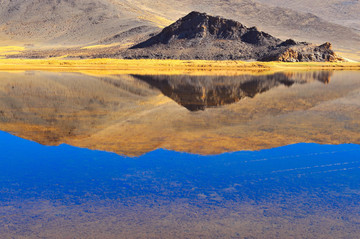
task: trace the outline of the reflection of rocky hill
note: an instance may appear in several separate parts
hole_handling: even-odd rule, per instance
[[[309,73],[304,76],[300,74],[287,74],[281,73],[270,75],[246,75],[233,77],[213,76],[165,76],[137,75],[134,77],[146,82],[152,86],[157,88],[165,95],[169,97],[179,104],[191,111],[203,110],[208,107],[214,107],[234,103],[246,97],[254,98],[256,94],[260,94],[280,85],[289,86],[295,84],[304,83],[315,80],[325,83],[329,82],[332,72],[316,72],[314,73]]]
[[[276,75],[273,80],[270,76],[255,76],[255,83],[250,83],[251,76],[196,76],[172,77],[167,79],[156,77],[152,80],[158,83],[162,81],[174,87],[184,83],[192,92],[213,91],[217,94],[207,93],[208,97],[215,98],[207,102],[231,102],[238,97],[239,89],[256,96],[236,103],[208,109],[204,111],[191,112],[162,94],[159,89],[136,77],[126,75],[98,77],[71,73],[39,72],[26,72],[8,73],[0,72],[0,130],[47,145],[56,145],[64,143],[80,147],[110,151],[127,155],[138,155],[160,148],[204,154],[214,154],[231,151],[263,149],[301,142],[336,143],[359,143],[360,126],[360,87],[359,74],[355,72],[336,72],[332,75],[324,72],[288,72]],[[257,93],[275,84],[279,85],[261,94]],[[331,75],[331,83],[325,86],[322,82],[328,82]]]

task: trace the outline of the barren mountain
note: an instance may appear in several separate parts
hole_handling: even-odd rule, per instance
[[[312,13],[328,21],[360,30],[360,0],[328,0],[324,1],[304,0],[255,0],[258,2],[274,6],[284,7],[298,11],[308,13]]]
[[[138,18],[138,14],[127,10],[127,6],[118,7],[109,1],[105,0],[49,0],[45,1],[41,0],[16,0],[12,1],[4,0],[0,0],[0,24],[2,36],[1,40],[18,41],[25,43],[40,45],[45,44],[64,45],[77,45],[93,43],[116,34],[123,34],[124,38],[128,41],[134,37],[150,30],[154,31],[157,27],[145,23]]]
[[[162,27],[166,26],[183,16],[192,11],[203,11],[215,16],[220,15],[227,18],[236,20],[247,26],[257,26],[260,30],[283,39],[292,38],[302,41],[308,41],[318,44],[328,41],[333,43],[336,50],[348,49],[356,53],[360,48],[360,36],[350,28],[328,22],[314,15],[277,7],[272,7],[249,0],[212,1],[208,0],[161,1],[139,0],[128,1],[124,0],[14,0],[0,0],[0,45],[24,45],[28,47],[32,45],[36,48],[46,46],[56,47],[63,46],[80,46],[100,44],[111,44],[116,43],[118,48],[140,42],[151,33],[158,33]]]
[[[164,29],[158,34],[143,42],[132,47],[121,56],[128,58],[192,59],[223,60],[231,59],[240,60],[276,61],[297,62],[303,62],[316,61],[321,62],[342,60],[332,51],[330,42],[319,46],[304,42],[297,42],[291,39],[283,41],[264,32],[260,31],[256,27],[249,28],[236,21],[212,16],[206,14],[193,11],[187,15]]]

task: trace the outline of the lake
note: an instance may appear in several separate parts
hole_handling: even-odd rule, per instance
[[[360,71],[310,71],[243,74],[225,76],[196,74],[182,75],[143,75],[115,75],[98,72],[91,74],[64,72],[21,71],[17,72],[0,72],[0,215],[0,238],[360,238]]]

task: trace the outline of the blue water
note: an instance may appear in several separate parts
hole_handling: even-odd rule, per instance
[[[0,201],[4,203],[17,199],[36,199],[61,200],[65,203],[79,203],[91,199],[123,199],[143,197],[161,199],[174,199],[185,198],[191,200],[195,203],[199,203],[199,195],[209,195],[216,193],[222,200],[215,200],[211,197],[204,197],[201,202],[220,204],[230,200],[234,202],[248,200],[259,202],[270,199],[285,201],[289,195],[293,196],[305,194],[312,196],[314,204],[318,200],[333,207],[340,205],[356,204],[360,202],[360,194],[355,192],[360,189],[360,145],[333,145],[299,144],[273,149],[254,152],[238,152],[212,156],[203,156],[176,152],[160,149],[149,153],[137,158],[124,157],[111,153],[78,148],[66,145],[54,146],[44,146],[9,134],[4,132],[0,132]]]
[[[354,144],[335,145],[299,144],[254,152],[246,151],[209,156],[204,156],[161,149],[133,158],[112,153],[79,148],[68,145],[46,146],[0,131],[0,239],[7,238],[184,238],[317,238],[360,238],[360,145]],[[250,147],[283,145],[287,142],[358,142],[359,75],[355,72],[314,72],[260,76],[219,77],[193,76],[125,76],[102,78],[67,73],[60,74],[41,73],[13,75],[3,74],[0,117],[5,131],[16,125],[11,133],[48,144],[54,144],[87,138],[80,144],[138,156],[138,149],[146,150],[159,145],[178,146],[192,152],[224,152],[248,147],[237,143],[248,138]],[[179,104],[154,105],[141,102],[150,102],[161,93]],[[234,139],[231,146],[226,147],[225,143],[205,145],[216,137]],[[274,134],[274,142],[265,141],[263,137]],[[130,135],[140,135],[139,139],[132,140]],[[284,107],[283,100],[290,101],[288,106]],[[166,119],[170,121],[164,124],[160,119]]]
[[[113,153],[77,148],[69,145],[45,146],[0,131],[0,238],[86,238],[90,235],[94,238],[165,238],[173,237],[178,238],[257,238],[293,238],[356,238],[360,231],[360,145],[336,145],[299,144],[254,152],[237,152],[211,156],[203,156],[160,149],[136,158],[121,156]]]

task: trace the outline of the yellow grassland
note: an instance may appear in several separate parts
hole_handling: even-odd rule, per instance
[[[164,60],[142,59],[137,60],[117,59],[87,59],[71,60],[59,59],[0,59],[0,71],[34,70],[77,72],[97,75],[126,74],[192,74],[207,75],[205,74],[218,75],[224,74],[231,75],[236,75],[248,73],[266,74],[281,71],[288,71],[327,70],[360,70],[360,62],[339,62],[335,63],[307,62],[295,63],[273,62],[254,62],[232,61],[193,60]]]
[[[134,44],[133,42],[128,42],[126,43],[122,43],[124,44],[118,43],[106,44],[100,45],[102,44],[98,45],[91,45],[83,47],[80,48],[82,49],[88,50],[97,49],[101,49],[113,47],[117,46],[121,48],[128,48]]]
[[[17,46],[0,46],[0,57],[5,57],[5,56],[18,54],[25,50],[25,47]]]
[[[112,44],[96,45],[92,45],[83,47],[80,49],[99,49],[112,47],[120,45],[120,43],[113,43]]]

